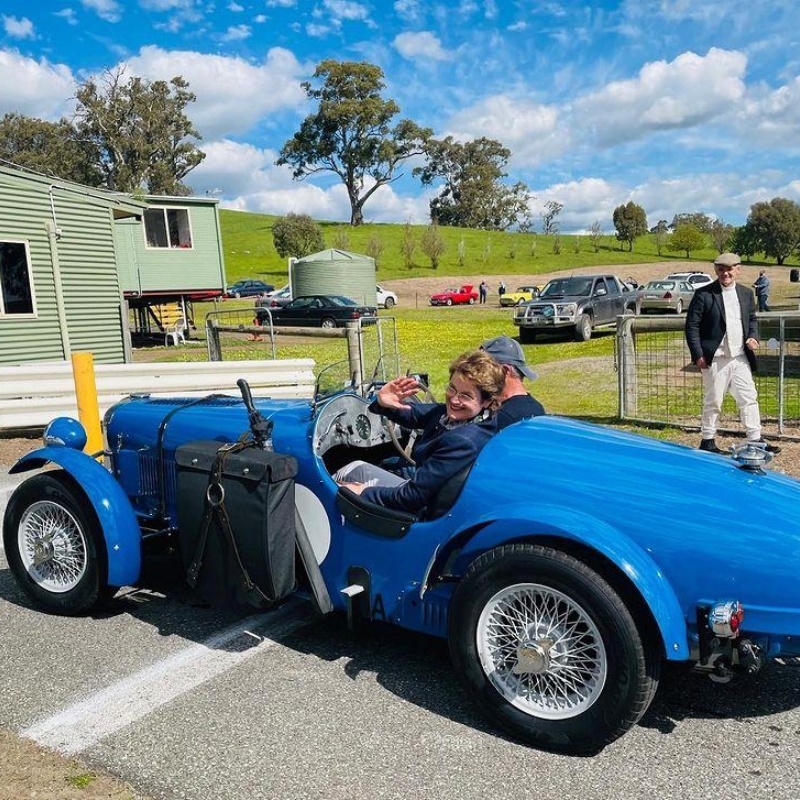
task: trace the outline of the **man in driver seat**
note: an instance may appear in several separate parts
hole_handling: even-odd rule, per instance
[[[409,478],[405,478],[374,465],[359,460],[346,465],[333,476],[335,481],[372,503],[420,515],[448,479],[472,463],[484,445],[497,430],[491,426],[474,424],[492,419],[498,404],[505,377],[502,367],[487,353],[473,350],[460,356],[450,365],[450,381],[446,389],[446,403],[405,403],[421,388],[415,378],[400,377],[383,385],[369,409],[406,428],[423,430],[411,452],[417,467]]]

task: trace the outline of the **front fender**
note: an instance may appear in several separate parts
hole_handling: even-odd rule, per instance
[[[526,541],[535,542],[537,537],[556,537],[577,542],[603,555],[619,569],[632,583],[649,607],[662,637],[666,658],[674,660],[686,660],[690,657],[685,617],[673,589],[653,559],[639,546],[619,531],[586,513],[564,507],[537,503],[535,519],[530,513],[530,505],[504,506],[504,518],[485,519],[475,534],[464,544],[453,571],[459,573],[484,551],[511,541]]]
[[[114,586],[133,585],[139,578],[141,567],[141,532],[135,515],[127,497],[111,474],[102,465],[85,453],[61,446],[49,446],[26,454],[9,470],[11,474],[20,473],[39,468],[49,463],[57,464],[79,484],[96,513],[105,540],[108,559],[108,584]]]

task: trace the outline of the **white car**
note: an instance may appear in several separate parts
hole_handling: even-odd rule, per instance
[[[378,306],[390,309],[397,304],[397,295],[392,291],[388,290],[376,285],[376,297]]]
[[[663,280],[669,280],[684,281],[690,283],[695,290],[703,286],[713,282],[714,279],[709,275],[705,273],[696,271],[690,272],[679,272],[670,274]]]

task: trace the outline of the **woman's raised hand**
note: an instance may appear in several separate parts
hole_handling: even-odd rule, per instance
[[[380,405],[387,408],[402,408],[404,405],[404,400],[416,394],[421,387],[415,378],[402,376],[386,383],[377,393],[377,398]]]

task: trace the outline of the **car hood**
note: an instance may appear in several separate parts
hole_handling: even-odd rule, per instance
[[[467,516],[485,517],[487,507],[530,518],[530,531],[583,539],[596,545],[596,540],[621,537],[647,553],[675,588],[693,603],[730,596],[755,605],[800,607],[800,483],[768,468],[764,475],[745,471],[728,458],[646,437],[547,415],[510,426],[491,440],[481,453],[470,476],[464,511]],[[703,598],[697,596],[698,570],[702,572]],[[604,542],[613,550],[614,542]]]

